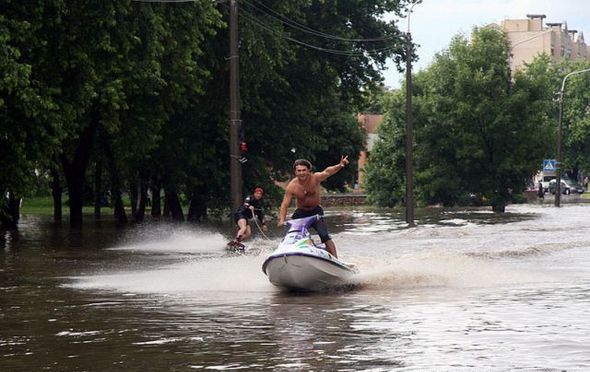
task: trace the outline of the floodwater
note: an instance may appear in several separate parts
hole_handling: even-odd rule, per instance
[[[433,210],[420,213],[417,228],[407,229],[400,214],[362,210],[328,211],[327,219],[342,260],[358,265],[358,286],[352,290],[318,294],[288,294],[272,286],[261,270],[262,261],[278,242],[280,231],[270,231],[270,241],[260,236],[250,243],[250,254],[239,256],[224,251],[228,228],[163,225],[147,225],[118,229],[111,221],[88,222],[81,234],[40,217],[24,216],[19,232],[3,232],[0,241],[0,371],[173,371],[218,370],[331,371],[498,371],[513,370],[566,371],[590,370],[590,205],[568,204],[558,208],[548,205],[510,205],[505,215],[495,215],[487,210]]]

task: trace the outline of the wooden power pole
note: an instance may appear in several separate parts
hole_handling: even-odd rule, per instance
[[[240,149],[240,136],[241,130],[240,107],[239,82],[239,63],[238,40],[238,7],[237,0],[230,0],[230,20],[229,24],[230,32],[230,96],[230,137],[229,141],[230,147],[230,172],[231,186],[232,208],[233,211],[237,210],[242,201],[242,169]]]
[[[412,84],[412,48],[411,35],[409,29],[409,19],[410,15],[408,15],[408,30],[406,34],[406,136],[405,151],[406,161],[405,168],[406,173],[405,212],[406,221],[409,227],[415,227],[414,216],[414,188],[413,165],[413,129]]]

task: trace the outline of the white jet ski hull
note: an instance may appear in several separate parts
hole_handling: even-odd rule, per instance
[[[262,268],[272,284],[287,290],[306,291],[320,291],[353,285],[352,278],[356,271],[355,269],[337,259],[325,250],[311,246],[306,247],[280,248],[267,257]]]

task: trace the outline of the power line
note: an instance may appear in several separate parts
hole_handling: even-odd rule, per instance
[[[196,0],[131,0],[135,2],[155,3],[179,3],[196,2]],[[213,0],[211,1],[218,4],[221,3],[228,1],[226,0]]]
[[[327,48],[322,47],[305,42],[287,35],[281,30],[275,28],[259,20],[255,14],[242,8],[240,16],[266,30],[280,37],[305,47],[317,50],[323,52],[337,55],[352,56],[358,56],[365,55],[368,53],[375,53],[390,52],[396,49],[393,47],[389,47],[369,49],[360,50],[356,51],[348,49],[347,50]]]
[[[285,34],[285,32],[267,24],[258,19],[258,14],[243,8],[239,16],[273,34],[302,46],[308,48],[331,54],[346,56],[363,56],[367,54],[384,53],[395,51],[396,47],[389,47],[355,50],[351,49],[361,49],[358,47],[353,47],[345,50],[341,49],[326,48],[305,42]],[[368,38],[364,39],[360,38],[346,38],[335,35],[328,34],[314,29],[293,20],[275,11],[271,8],[255,0],[252,1],[260,6],[258,6],[246,0],[242,0],[245,4],[284,25],[308,34],[332,40],[354,43],[381,42],[395,40],[395,37]],[[180,3],[195,2],[195,0],[132,0],[136,2],[155,3]],[[212,0],[212,2],[228,7],[227,0]],[[260,7],[267,9],[266,11]]]
[[[271,17],[288,26],[309,34],[329,39],[352,42],[374,42],[394,40],[396,39],[393,37],[363,38],[345,38],[340,36],[329,34],[316,30],[289,18],[275,11],[271,8],[255,0],[251,0],[255,3],[268,10],[266,11],[253,4],[246,0],[243,0],[244,3]]]

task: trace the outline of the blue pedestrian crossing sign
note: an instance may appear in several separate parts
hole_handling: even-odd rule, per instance
[[[556,171],[557,168],[556,163],[557,163],[555,159],[544,159],[543,162],[543,171],[546,172],[552,172]]]

